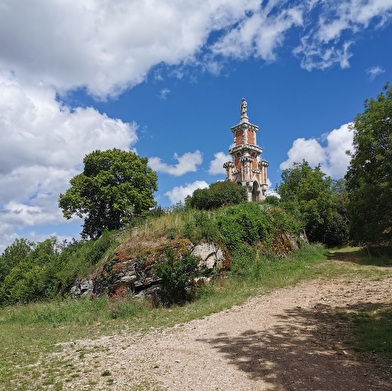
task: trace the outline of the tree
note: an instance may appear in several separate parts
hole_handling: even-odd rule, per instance
[[[247,200],[247,195],[246,188],[230,181],[221,181],[210,185],[208,189],[199,189],[195,190],[192,196],[186,198],[186,206],[201,210],[212,210],[224,206],[233,205],[238,204]]]
[[[28,239],[16,239],[13,244],[12,244],[6,248],[3,253],[0,257],[0,285],[13,268],[21,262],[34,250],[35,244],[26,240]]]
[[[356,115],[352,128],[354,133],[353,140],[354,151],[351,155],[351,161],[346,176],[349,199],[349,212],[351,223],[351,232],[353,239],[360,243],[378,244],[391,243],[392,235],[392,113],[392,87],[387,83],[384,87],[385,92],[378,95],[376,100],[371,98],[366,100],[364,104],[365,109],[363,113]]]
[[[105,230],[114,230],[122,228],[131,220],[134,215],[139,215],[155,205],[153,194],[157,189],[157,174],[147,166],[148,159],[140,157],[133,152],[128,152],[115,149],[101,152],[97,150],[85,156],[84,161],[84,171],[70,180],[71,186],[64,194],[60,194],[59,204],[65,218],[70,219],[74,214],[79,217],[84,218],[84,223],[82,233],[83,238],[89,237],[96,238],[100,237]]]
[[[290,202],[296,205],[300,212],[304,221],[307,235],[310,241],[323,243],[329,246],[333,246],[343,244],[348,238],[348,223],[346,215],[344,213],[344,181],[337,182],[322,172],[319,165],[313,169],[305,159],[302,163],[294,163],[293,168],[287,169],[282,172],[282,182],[279,187],[278,191],[281,196],[281,202]]]

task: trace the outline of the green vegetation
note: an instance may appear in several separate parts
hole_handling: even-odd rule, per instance
[[[282,182],[278,189],[281,196],[281,202],[289,202],[293,204],[293,207],[297,208],[304,222],[307,235],[311,242],[319,242],[331,247],[345,244],[348,240],[347,195],[344,185],[344,181],[334,181],[323,173],[318,165],[314,170],[305,160],[301,163],[295,163],[293,168],[287,169],[282,172]]]
[[[235,205],[247,200],[247,195],[246,188],[230,181],[221,181],[210,185],[208,189],[198,189],[193,192],[193,195],[186,198],[186,206],[189,207],[201,210],[210,210],[217,209],[223,206]]]
[[[294,250],[293,243],[300,243],[299,236],[304,227],[297,215],[289,210],[285,210],[283,205],[278,207],[265,202],[263,203],[244,203],[207,212],[190,209],[178,208],[168,212],[160,211],[158,218],[155,211],[151,216],[136,220],[139,224],[137,231],[131,228],[117,232],[105,232],[99,239],[68,243],[59,243],[55,237],[40,243],[30,243],[24,240],[16,240],[0,257],[0,305],[7,305],[61,297],[69,292],[70,287],[75,280],[91,273],[106,261],[115,261],[136,257],[147,259],[146,254],[154,259],[153,248],[160,246],[170,246],[170,241],[176,239],[188,239],[194,243],[201,241],[218,243],[227,253],[225,268],[231,268],[231,274],[241,274],[249,261],[254,258],[260,258],[275,254],[285,255]],[[183,254],[183,260],[178,260],[166,255],[166,265],[158,266],[156,272],[164,278],[166,286],[166,299],[171,303],[176,295],[183,302],[186,283],[192,276],[195,261]],[[114,249],[121,243],[120,249]]]
[[[22,240],[16,240],[12,245],[8,247],[0,257],[0,268],[1,272],[0,279],[0,305],[7,305],[60,297],[67,294],[72,283],[79,277],[84,276],[93,271],[108,252],[113,251],[118,244],[113,234],[105,233],[99,240],[79,241],[61,243],[55,238],[51,238],[39,243],[33,243]]]
[[[105,230],[117,230],[122,228],[130,222],[134,215],[139,215],[155,205],[153,194],[157,189],[157,174],[147,166],[148,159],[140,157],[133,152],[128,152],[115,149],[106,151],[95,151],[85,156],[84,161],[84,171],[70,180],[71,186],[64,194],[60,194],[59,205],[68,220],[74,215],[84,218],[82,237],[99,238]]]
[[[79,372],[72,359],[59,359],[49,354],[63,350],[59,343],[85,337],[93,339],[101,335],[110,335],[114,333],[146,331],[152,328],[172,326],[219,311],[242,303],[251,296],[266,293],[276,288],[295,284],[305,279],[320,278],[332,278],[344,275],[349,279],[359,276],[376,279],[380,279],[390,275],[389,271],[370,264],[378,262],[378,258],[371,257],[357,249],[353,252],[334,252],[334,256],[341,262],[326,262],[327,252],[321,245],[309,245],[286,257],[252,258],[241,275],[233,275],[199,291],[195,301],[181,306],[151,308],[147,301],[133,301],[126,297],[110,297],[75,301],[71,300],[52,301],[7,307],[0,309],[0,354],[2,358],[2,365],[0,369],[0,390],[14,389],[18,391],[31,389],[31,385],[35,384],[37,389],[48,389],[55,386],[61,390],[61,384],[77,376],[84,376],[88,378],[89,374]],[[347,326],[343,348],[366,352],[376,351],[379,357],[388,360],[391,354],[391,347],[385,336],[390,334],[390,307],[376,308],[358,307],[355,312],[344,309],[338,313],[327,313],[324,320],[320,319],[324,325],[341,324],[342,318]],[[129,304],[129,310],[121,312],[121,316],[115,315],[116,305]],[[83,350],[78,353],[81,360],[88,355],[93,355],[94,351]],[[91,378],[91,389],[94,389],[94,378]],[[99,373],[105,373],[103,367]]]
[[[377,100],[371,99],[365,100],[365,110],[355,118],[353,126],[354,138],[353,142],[355,150],[351,156],[351,161],[346,177],[349,201],[349,208],[351,233],[352,237],[357,243],[377,245],[390,243],[392,236],[392,137],[392,86],[386,84],[384,88],[385,92],[378,95]]]
[[[163,302],[168,304],[179,303],[184,303],[193,292],[186,289],[190,287],[190,283],[196,276],[196,274],[199,258],[191,255],[189,251],[187,251],[177,260],[173,249],[167,249],[166,254],[165,261],[160,263],[156,267],[156,272],[159,277],[162,278],[163,290]]]

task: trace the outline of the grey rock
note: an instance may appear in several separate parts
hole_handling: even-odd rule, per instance
[[[213,243],[201,242],[196,245],[193,249],[191,254],[200,258],[199,267],[200,268],[206,267],[211,270],[215,267],[221,266],[225,258],[223,252],[220,247],[217,246]]]

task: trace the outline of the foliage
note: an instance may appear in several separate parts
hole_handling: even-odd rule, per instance
[[[188,218],[184,226],[183,232],[183,236],[189,239],[190,241],[195,243],[199,241],[204,240],[212,242],[220,242],[220,233],[217,224],[215,214],[211,212],[201,211],[194,211]]]
[[[115,243],[113,236],[105,233],[99,240],[65,242],[61,243],[54,237],[39,243],[30,243],[24,240],[16,240],[13,244],[6,248],[4,252],[0,257],[0,265],[6,264],[10,260],[15,259],[14,266],[9,268],[4,276],[0,289],[0,305],[7,305],[17,303],[25,303],[54,297],[65,292],[78,276],[84,275],[91,271],[107,252]]]
[[[223,206],[234,205],[238,204],[247,200],[246,188],[230,181],[221,181],[210,185],[208,189],[199,189],[195,190],[192,196],[186,198],[186,206],[201,210],[210,210],[217,209]]]
[[[167,304],[179,303],[183,303],[190,297],[187,290],[192,283],[192,281],[196,274],[199,258],[191,255],[189,251],[185,252],[182,256],[177,258],[173,250],[169,248],[166,253],[166,259],[162,262],[158,263],[155,267],[156,274],[162,279],[163,291]]]
[[[304,159],[302,163],[294,163],[293,168],[287,169],[282,172],[282,182],[278,190],[281,197],[281,202],[290,202],[295,204],[300,212],[305,225],[305,230],[310,241],[323,243],[329,246],[335,246],[344,244],[348,239],[347,198],[343,181],[334,181],[323,173],[318,165],[313,169]]]
[[[157,174],[147,166],[148,159],[140,157],[133,152],[128,152],[115,149],[101,152],[97,150],[85,156],[84,161],[84,171],[70,180],[71,186],[64,194],[60,194],[59,205],[68,220],[74,215],[84,219],[82,234],[83,238],[89,237],[94,238],[100,237],[105,230],[115,230],[123,228],[130,221],[134,215],[139,215],[155,205],[153,198],[153,192],[157,190]]]
[[[6,248],[3,253],[0,257],[0,284],[4,281],[5,277],[9,274],[12,269],[17,266],[19,262],[25,258],[34,248],[35,244],[26,240],[28,239],[16,239],[14,243]]]
[[[286,254],[292,250],[288,242],[287,235],[297,238],[303,227],[296,211],[290,203],[280,203],[278,207],[262,201],[262,203],[243,203],[209,212],[183,208],[177,208],[171,211],[159,211],[159,216],[149,216],[139,220],[139,228],[115,234],[105,231],[99,239],[67,242],[60,243],[55,237],[40,243],[30,243],[24,240],[18,240],[6,249],[0,259],[2,273],[2,283],[0,287],[0,305],[5,305],[49,299],[67,293],[76,278],[87,275],[93,271],[106,256],[113,253],[118,241],[122,241],[121,248],[115,251],[120,260],[141,254],[146,245],[153,247],[171,240],[184,238],[196,243],[202,240],[216,243],[227,253],[225,267],[232,267],[232,274],[241,274],[241,263],[249,262],[258,252],[262,256],[272,253]],[[183,300],[185,296],[181,287],[176,293],[176,283],[189,281],[190,276],[183,275],[184,262],[189,260],[186,255],[184,260],[174,265],[174,281],[169,281],[167,286],[173,286],[172,292],[168,289],[170,297],[178,296]]]
[[[387,83],[384,87],[385,92],[378,95],[376,100],[370,98],[365,101],[365,109],[363,113],[357,115],[354,121],[353,128],[354,136],[353,141],[354,149],[346,177],[349,196],[349,209],[351,233],[356,242],[366,244],[382,244],[386,242],[391,242],[392,236],[392,107],[392,87]]]

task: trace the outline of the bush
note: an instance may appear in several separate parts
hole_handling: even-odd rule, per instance
[[[18,240],[6,249],[4,253],[0,258],[0,265],[5,261],[10,259],[12,253],[20,256],[12,268],[9,268],[4,276],[0,289],[0,305],[13,304],[19,302],[25,303],[44,299],[51,298],[66,291],[76,278],[91,272],[106,253],[116,242],[110,233],[105,233],[99,240],[87,240],[59,243],[57,238],[53,237],[37,244],[33,243],[26,243]]]
[[[195,190],[192,196],[186,198],[186,206],[201,210],[210,210],[217,209],[223,206],[235,205],[243,202],[247,200],[247,195],[246,188],[230,181],[222,181],[210,185],[208,189],[199,189]]]
[[[175,303],[179,303],[181,304],[190,299],[192,299],[192,295],[189,294],[187,290],[196,274],[199,258],[191,255],[190,252],[186,252],[180,257],[176,258],[175,254],[173,249],[168,249],[166,253],[166,259],[162,262],[156,265],[155,268],[156,274],[162,279],[163,291],[162,289],[164,303],[169,305]]]

